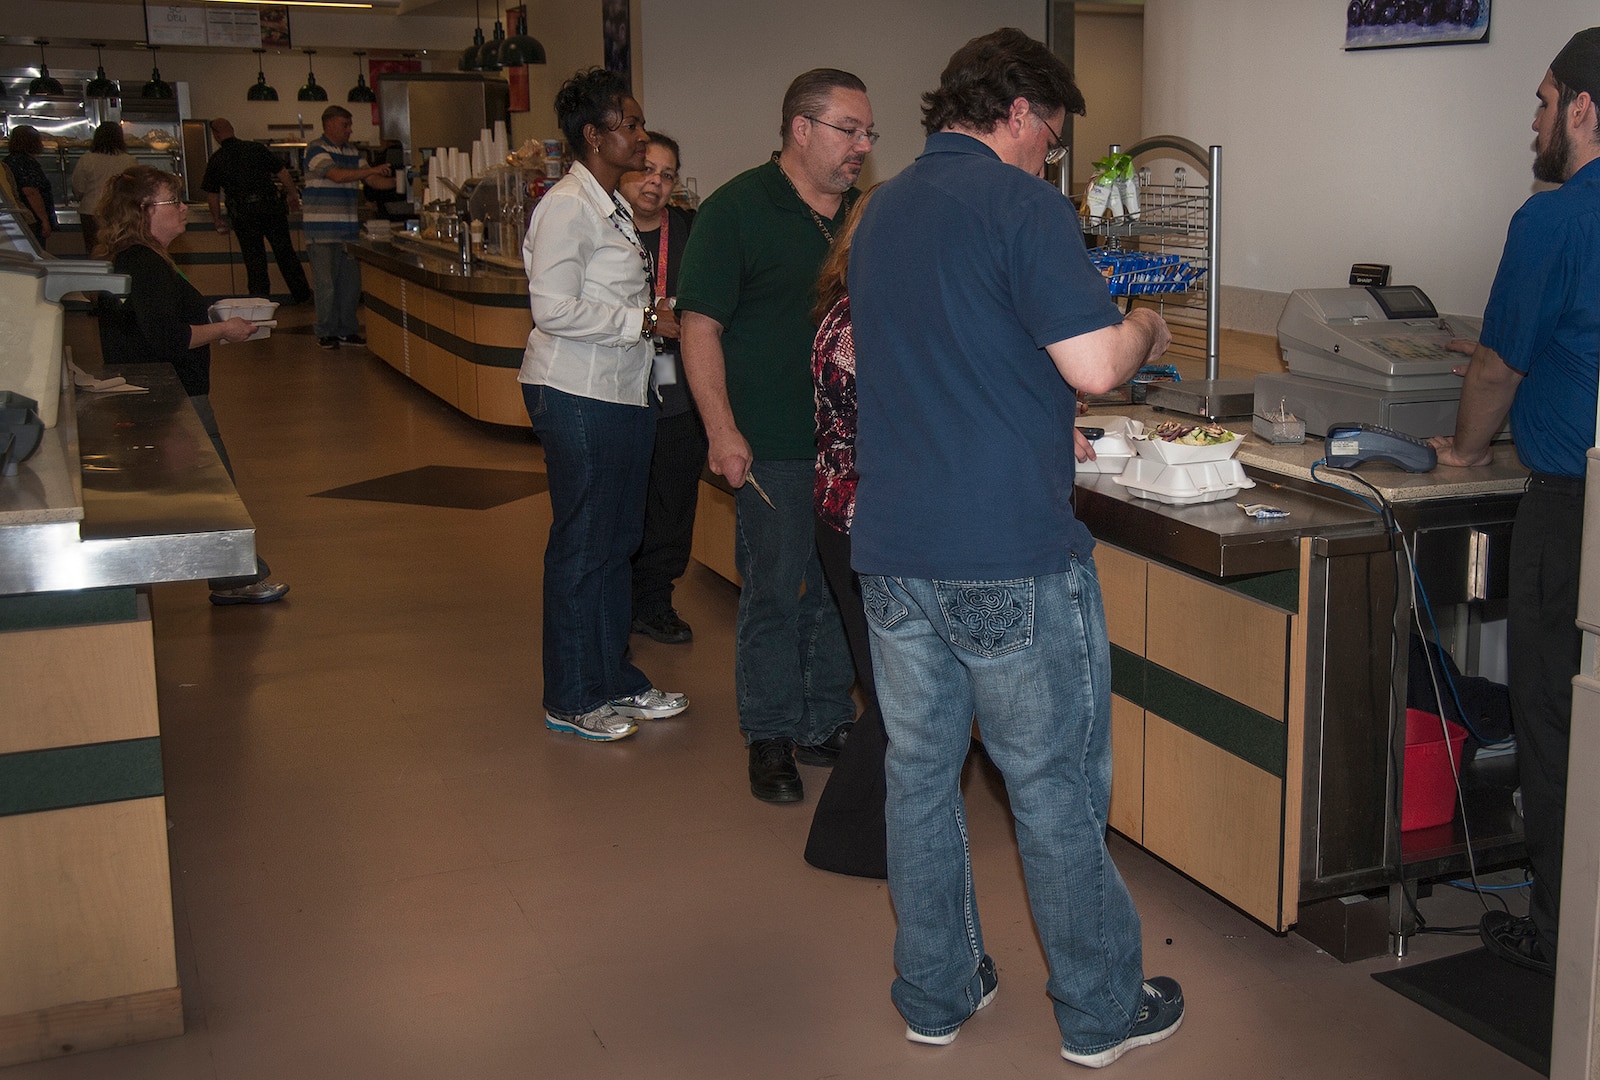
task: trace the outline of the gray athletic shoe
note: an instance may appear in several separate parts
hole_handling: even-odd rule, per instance
[[[657,720],[673,717],[684,711],[689,705],[689,699],[683,694],[663,691],[652,687],[634,695],[610,700],[609,705],[618,715],[643,720]]]
[[[616,741],[627,737],[637,732],[638,724],[632,720],[619,715],[608,703],[593,710],[578,714],[566,714],[547,711],[545,717],[545,726],[551,730],[576,734],[581,738],[593,741]]]
[[[1091,1068],[1099,1068],[1112,1064],[1129,1050],[1161,1041],[1176,1033],[1181,1024],[1184,1010],[1184,1001],[1180,985],[1170,977],[1155,977],[1144,982],[1142,999],[1131,1030],[1122,1042],[1096,1053],[1079,1053],[1062,1046],[1061,1055],[1066,1060]]]

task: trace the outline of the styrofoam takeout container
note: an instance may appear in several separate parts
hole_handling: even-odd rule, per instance
[[[1133,439],[1133,448],[1141,458],[1156,460],[1166,464],[1188,464],[1218,461],[1232,458],[1243,441],[1243,437],[1234,432],[1235,437],[1231,441],[1212,445],[1199,446],[1167,441],[1153,437]]]
[[[1135,457],[1114,480],[1138,497],[1171,504],[1182,505],[1216,501],[1228,498],[1242,489],[1255,486],[1240,463],[1232,459],[1184,464],[1168,464],[1151,457]]]
[[[250,297],[225,299],[213,303],[208,310],[211,322],[223,322],[230,318],[239,317],[258,324],[273,321],[279,304],[267,299]]]
[[[1085,416],[1077,419],[1077,427],[1100,427],[1104,432],[1103,437],[1090,441],[1096,456],[1093,460],[1076,463],[1078,473],[1119,475],[1135,457],[1134,440],[1143,430],[1142,422],[1121,416]]]

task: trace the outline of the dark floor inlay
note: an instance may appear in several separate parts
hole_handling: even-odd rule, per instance
[[[548,485],[545,473],[514,470],[441,466],[427,466],[315,493],[314,497],[391,502],[464,509],[488,509],[547,491]]]

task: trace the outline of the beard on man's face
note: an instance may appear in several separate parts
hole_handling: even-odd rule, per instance
[[[1548,145],[1537,153],[1533,166],[1533,173],[1537,181],[1561,185],[1568,179],[1568,166],[1571,155],[1571,142],[1563,117],[1557,117]]]

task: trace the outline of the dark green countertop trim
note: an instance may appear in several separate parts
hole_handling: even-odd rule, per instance
[[[0,816],[4,816],[160,796],[164,792],[159,737],[136,739],[0,755]]]
[[[0,631],[32,630],[131,621],[138,617],[137,590],[131,586],[77,591],[21,594],[0,598]]]
[[[1242,577],[1216,580],[1218,585],[1288,612],[1297,614],[1299,597],[1299,570],[1285,570]]]
[[[413,315],[407,316],[394,306],[363,292],[363,304],[368,310],[461,358],[480,366],[503,368],[520,368],[523,361],[523,350],[519,348],[480,345],[466,341],[453,334],[436,327]]]
[[[1112,692],[1280,779],[1286,774],[1287,725],[1117,646],[1111,646]]]

